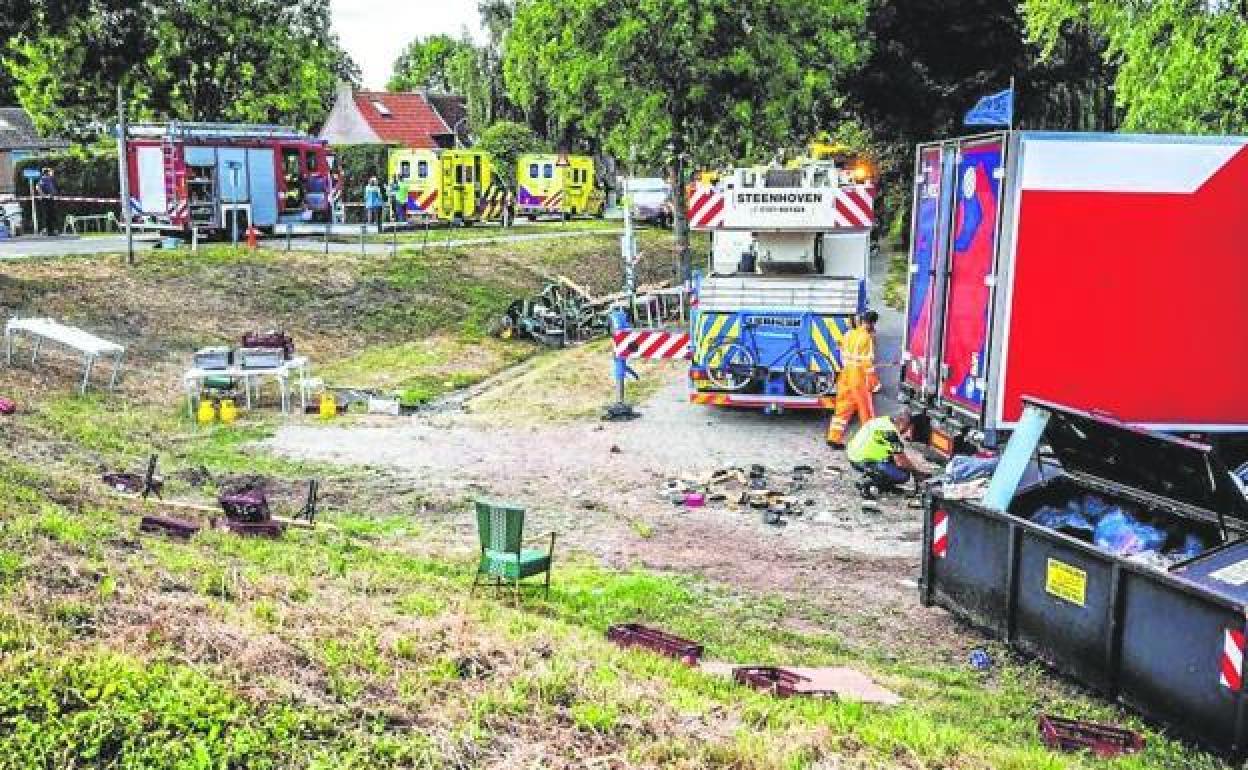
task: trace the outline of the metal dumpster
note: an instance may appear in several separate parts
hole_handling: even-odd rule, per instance
[[[1106,417],[1036,400],[1026,400],[1028,413],[1042,426],[1031,437],[1015,433],[992,482],[997,486],[1009,455],[1026,459],[1028,473],[1004,481],[1005,495],[988,493],[1003,502],[946,499],[938,486],[927,496],[920,595],[923,604],[940,606],[1077,681],[1121,701],[1222,753],[1245,756],[1248,716],[1244,710],[1243,669],[1248,588],[1248,500],[1216,451],[1210,446],[1136,428]],[[1135,510],[1166,540],[1200,544],[1168,565],[1160,549],[1131,558],[1100,548],[1081,528],[1061,532],[1030,520],[1043,508],[1090,498],[1115,510]]]

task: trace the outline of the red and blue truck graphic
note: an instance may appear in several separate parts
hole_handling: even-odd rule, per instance
[[[917,149],[908,300],[901,397],[931,420],[933,446],[947,454],[960,443],[993,446],[1018,423],[1024,397],[1044,399],[1167,432],[1234,433],[1248,431],[1248,400],[1241,397],[1248,367],[1248,305],[1241,297],[1248,278],[1248,138],[1033,132],[1002,132],[922,145]],[[1200,308],[1199,329],[1183,319],[1192,308]]]

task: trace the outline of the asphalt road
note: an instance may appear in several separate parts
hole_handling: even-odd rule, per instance
[[[112,236],[86,237],[67,236],[47,237],[25,237],[0,240],[0,260],[86,255],[124,252],[126,248],[126,239],[124,235]],[[149,235],[141,238],[136,236],[135,241],[136,251],[152,249],[157,239]]]

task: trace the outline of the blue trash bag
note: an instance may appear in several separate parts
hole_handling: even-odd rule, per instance
[[[1146,551],[1159,551],[1166,541],[1166,534],[1163,530],[1138,520],[1129,511],[1114,505],[1102,517],[1095,528],[1093,541],[1096,546],[1113,555],[1120,556],[1128,556]]]
[[[1085,516],[1091,523],[1096,524],[1113,506],[1103,498],[1093,493],[1086,493],[1082,499],[1082,510]]]
[[[1202,537],[1194,533],[1188,533],[1185,537],[1182,547],[1166,554],[1181,560],[1186,560],[1197,557],[1209,548]]]
[[[998,463],[998,457],[988,457],[984,458],[964,455],[956,455],[945,466],[944,478],[951,483],[959,483],[984,478],[989,478],[994,473]]]
[[[1051,506],[1043,506],[1032,515],[1030,520],[1038,525],[1086,539],[1091,537],[1094,531],[1094,526],[1087,519],[1076,504],[1061,509]]]

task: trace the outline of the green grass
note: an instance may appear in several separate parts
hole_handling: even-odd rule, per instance
[[[890,252],[886,282],[883,292],[883,298],[886,305],[897,310],[904,310],[906,299],[905,295],[908,284],[908,256],[904,251]]]
[[[143,538],[146,569],[118,560],[89,595],[64,594],[24,567],[27,552],[115,541],[134,525],[105,510],[69,514],[44,498],[36,511],[5,515],[0,536],[11,600],[0,616],[0,751],[0,769],[78,766],[171,767],[434,767],[487,756],[497,737],[532,731],[560,735],[553,752],[602,743],[637,764],[759,768],[814,768],[842,753],[882,766],[1043,769],[1102,765],[1043,751],[1035,737],[1034,716],[1041,709],[1114,722],[1125,718],[1113,708],[1055,686],[1046,672],[1001,654],[993,675],[929,661],[921,648],[887,654],[864,651],[836,636],[786,631],[780,621],[800,608],[786,602],[740,596],[689,577],[605,570],[575,556],[560,559],[550,600],[530,596],[521,610],[493,597],[467,605],[472,543],[450,552],[422,547],[422,528],[403,516],[372,520],[358,514],[330,513],[338,528],[291,533],[279,541],[247,540],[213,533],[186,544]],[[705,642],[709,659],[804,665],[850,665],[872,673],[908,700],[890,711],[837,701],[771,698],[645,652],[618,650],[602,638],[607,626],[624,620],[650,623]],[[275,680],[226,658],[188,661],[176,628],[166,628],[137,653],[90,641],[123,608],[169,580],[186,584],[208,604],[211,623],[269,635],[299,652]],[[1150,730],[1147,753],[1112,765],[1120,768],[1221,767]],[[320,699],[286,695],[280,680],[293,675],[319,682]],[[35,475],[0,486],[3,506]],[[714,729],[681,730],[681,720],[736,728]],[[410,719],[426,729],[396,728]]]

